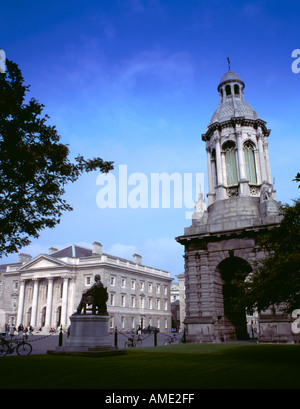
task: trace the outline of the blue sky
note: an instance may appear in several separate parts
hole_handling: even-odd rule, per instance
[[[137,172],[149,176],[153,173],[204,174],[204,193],[207,194],[207,169],[205,145],[201,138],[219,102],[217,87],[222,76],[228,69],[226,57],[230,56],[231,70],[239,74],[245,84],[245,99],[255,109],[271,131],[269,139],[269,154],[278,200],[289,203],[300,194],[296,183],[291,181],[299,170],[299,105],[300,75],[292,71],[292,50],[300,49],[299,2],[288,0],[284,2],[264,1],[141,0],[65,1],[11,1],[1,4],[0,27],[0,46],[6,53],[7,58],[17,63],[21,69],[26,83],[31,85],[29,96],[35,98],[45,105],[44,113],[50,116],[48,123],[56,127],[63,143],[69,144],[72,159],[79,153],[87,157],[99,156],[116,164],[113,173],[118,181],[119,165],[127,165],[128,176]],[[90,173],[67,187],[66,198],[74,208],[73,212],[65,213],[57,228],[42,231],[40,237],[21,251],[35,256],[53,246],[60,248],[73,243],[89,246],[95,241],[102,242],[104,252],[129,258],[136,252],[143,256],[143,263],[170,271],[172,277],[184,271],[183,248],[174,240],[191,222],[185,218],[186,208],[115,208],[99,209],[95,199],[101,187],[96,184],[98,174]],[[15,262],[17,255],[12,255],[1,262]]]

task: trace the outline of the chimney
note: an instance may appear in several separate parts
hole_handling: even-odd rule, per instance
[[[142,256],[138,254],[133,254],[133,262],[136,264],[141,265],[142,263]]]
[[[32,256],[24,253],[19,253],[18,256],[18,262],[21,263],[25,263],[29,262],[32,258]]]
[[[102,255],[102,247],[103,247],[101,243],[97,242],[95,242],[93,243],[92,254],[95,255]]]
[[[49,255],[50,255],[56,252],[57,250],[58,252],[58,249],[53,247],[50,247],[49,250]]]

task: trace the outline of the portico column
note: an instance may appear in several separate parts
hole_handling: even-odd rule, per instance
[[[68,303],[68,307],[67,311],[69,315],[72,315],[73,311],[74,313],[74,309],[75,285],[75,279],[73,276],[71,279],[70,277],[69,288]],[[69,324],[68,318],[70,317],[67,317],[67,323]]]
[[[25,288],[25,280],[21,278],[20,280],[20,284],[19,297],[18,303],[17,322],[17,328],[22,322],[23,324],[23,314],[24,306]]]
[[[61,322],[62,326],[66,326],[67,324],[67,315],[68,297],[68,292],[69,276],[63,276],[63,288],[62,303],[61,318]]]
[[[39,280],[37,279],[33,279],[34,283],[33,298],[32,303],[32,307],[31,322],[30,324],[34,327],[36,326],[37,310],[38,298],[38,294]]]
[[[45,325],[46,329],[51,328],[52,307],[53,288],[53,278],[48,278],[48,284],[47,299],[46,314],[45,321]]]

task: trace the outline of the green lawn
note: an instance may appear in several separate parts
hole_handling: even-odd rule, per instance
[[[11,356],[0,358],[1,373],[0,378],[0,389],[15,388],[61,388],[126,389],[164,389],[168,388],[177,389],[236,388],[299,388],[300,370],[300,345],[268,345],[246,344],[182,344],[171,346],[131,349],[124,355],[101,357],[86,357],[51,355],[33,355],[25,357]]]

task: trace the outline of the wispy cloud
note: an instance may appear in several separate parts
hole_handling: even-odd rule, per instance
[[[192,84],[194,76],[194,68],[189,54],[182,52],[167,54],[157,51],[145,51],[134,56],[132,59],[121,62],[115,72],[116,86],[121,89],[133,89],[139,85],[141,80],[146,84],[156,84],[174,92],[182,91]]]

